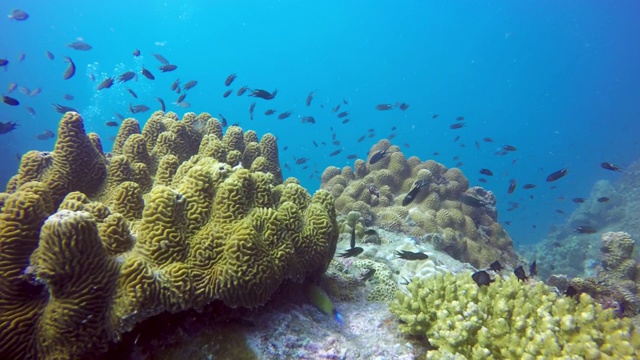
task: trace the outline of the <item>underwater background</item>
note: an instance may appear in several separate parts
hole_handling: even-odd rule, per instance
[[[0,23],[0,187],[0,257],[0,355],[4,358],[113,358],[146,359],[204,358],[388,359],[440,358],[454,354],[474,359],[572,356],[638,358],[640,335],[640,258],[634,239],[640,239],[640,100],[640,4],[636,1],[357,2],[353,1],[99,1],[7,1],[0,6],[7,16]]]
[[[281,162],[290,164],[283,176],[296,176],[311,192],[319,187],[319,175],[325,167],[352,165],[348,153],[364,157],[373,143],[394,133],[392,143],[401,146],[405,155],[433,159],[450,168],[457,164],[474,185],[480,185],[496,194],[501,223],[512,222],[507,228],[516,245],[535,243],[545,236],[551,224],[564,222],[566,215],[555,212],[556,208],[569,214],[578,204],[557,200],[586,196],[597,179],[615,179],[619,175],[601,169],[598,163],[607,161],[623,167],[638,158],[640,125],[640,24],[632,14],[640,13],[637,1],[448,2],[242,1],[112,1],[107,4],[65,0],[53,2],[4,1],[5,14],[17,7],[29,11],[28,21],[1,21],[0,56],[11,61],[0,73],[0,87],[5,95],[10,82],[32,89],[42,87],[42,92],[33,98],[13,91],[21,106],[1,106],[0,121],[18,122],[17,130],[0,136],[0,183],[5,184],[18,167],[18,156],[31,149],[50,151],[56,139],[38,140],[34,137],[47,129],[55,131],[60,116],[51,104],[62,104],[79,110],[89,131],[99,133],[107,150],[118,128],[104,126],[118,114],[142,121],[160,107],[155,97],[163,98],[169,111],[221,114],[231,123],[276,135],[281,149]],[[101,80],[132,70],[138,72],[143,65],[157,77],[153,82],[143,77],[99,91],[95,88]],[[249,118],[249,107],[254,99],[234,94],[242,86],[279,91],[272,102],[258,102],[253,122]],[[169,89],[175,79],[199,81],[186,99],[192,107],[183,109],[171,103],[179,96]],[[161,73],[153,53],[161,54],[179,67],[173,72]],[[77,75],[66,81],[61,77],[66,65],[62,56],[70,56],[77,66]],[[566,167],[570,175],[554,184],[544,183],[547,174]],[[401,102],[411,105],[407,110],[376,111],[376,104]],[[533,189],[506,193],[510,180],[538,185]],[[223,99],[225,77],[236,72],[233,95]],[[331,108],[347,100],[340,111],[349,110],[349,122],[343,125]],[[132,115],[128,112],[128,103],[149,105],[151,112]],[[80,38],[94,47],[88,51],[78,51],[66,46]],[[263,114],[269,108],[294,112],[285,120]],[[477,183],[481,167],[494,171],[486,184]],[[516,146],[518,151],[502,156],[493,154],[505,144]],[[463,129],[449,129],[459,115],[465,117]],[[375,137],[356,142],[370,128],[375,129]],[[305,99],[312,90],[316,94],[311,107],[305,107]],[[308,158],[307,169],[295,164],[294,158]],[[316,124],[301,123],[302,116],[314,116]],[[125,89],[130,87],[140,98],[134,99]],[[331,145],[333,131],[341,145]],[[507,212],[511,202],[519,203],[517,209]],[[44,51],[54,53],[55,60],[48,60]],[[64,100],[64,93],[74,95],[73,101]],[[336,156],[327,156],[336,149],[344,149]],[[136,48],[142,53],[137,58],[131,55]],[[25,107],[33,107],[35,115],[28,114]],[[493,143],[482,142],[483,137],[493,138]]]

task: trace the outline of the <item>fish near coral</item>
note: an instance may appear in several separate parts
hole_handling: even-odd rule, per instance
[[[552,182],[557,180],[567,175],[569,171],[567,170],[569,169],[566,168],[559,170],[552,173],[547,176],[546,181],[548,182]]]
[[[519,281],[523,281],[527,280],[527,277],[524,270],[522,266],[521,265],[514,269],[514,273]]]
[[[490,264],[489,269],[491,269],[493,271],[498,272],[502,270],[503,268],[501,264],[497,260]]]
[[[371,165],[375,164],[389,154],[387,153],[388,149],[383,149],[385,150],[380,150],[377,152],[370,158],[369,163]]]
[[[316,308],[327,315],[332,316],[341,326],[343,323],[343,318],[341,314],[335,307],[329,297],[323,289],[318,286],[314,284],[310,284],[306,287],[305,292],[307,297]]]
[[[401,251],[396,251],[396,256],[401,259],[406,260],[423,260],[428,259],[429,256],[427,254],[420,252],[412,252],[403,250]]]
[[[495,279],[491,279],[490,275],[485,270],[481,270],[476,272],[472,274],[472,278],[476,284],[480,287],[483,286],[487,286],[491,283],[495,281]]]
[[[251,90],[250,88],[251,94],[248,96],[261,98],[266,100],[270,100],[274,99],[277,94],[278,89],[276,89],[272,92],[271,93],[265,90],[259,89]]]
[[[354,257],[360,254],[364,251],[364,249],[360,247],[355,247],[351,248],[341,254],[337,255],[340,257],[346,258],[353,257]]]

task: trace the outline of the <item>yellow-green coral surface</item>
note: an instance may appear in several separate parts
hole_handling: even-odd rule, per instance
[[[459,358],[464,359],[637,359],[640,354],[640,335],[628,319],[617,319],[611,309],[605,310],[585,293],[577,299],[557,295],[541,282],[533,283],[520,282],[513,276],[503,279],[499,277],[489,286],[478,287],[471,277],[471,273],[439,274],[421,281],[413,281],[407,287],[408,293],[398,291],[397,298],[391,304],[391,309],[401,320],[400,330],[413,335],[426,336],[434,350],[427,351],[427,359]]]
[[[311,197],[293,178],[281,182],[275,137],[266,135],[259,147],[254,134],[232,126],[229,135],[223,135],[219,121],[205,114],[188,114],[180,121],[175,115],[156,112],[141,132],[134,119],[127,119],[120,130],[112,157],[95,147],[97,135],[85,134],[82,118],[76,113],[67,113],[60,122],[59,139],[54,152],[44,155],[35,152],[21,164],[20,172],[1,195],[0,224],[0,359],[74,359],[93,358],[137,323],[164,311],[172,312],[202,308],[216,299],[230,306],[253,307],[264,303],[282,282],[317,278],[325,271],[335,252],[338,231],[332,197],[327,191],[319,191]],[[247,147],[252,148],[251,161],[227,163],[230,153],[242,154]],[[76,160],[81,168],[73,167]]]

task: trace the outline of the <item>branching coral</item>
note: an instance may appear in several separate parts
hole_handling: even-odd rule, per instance
[[[505,279],[499,278],[488,286],[479,287],[471,278],[471,273],[462,273],[457,275],[449,274],[438,275],[419,281],[413,281],[407,286],[408,293],[398,292],[396,300],[391,303],[391,310],[400,318],[402,331],[414,335],[426,336],[433,349],[426,354],[428,359],[456,358],[467,359],[586,358],[590,359],[609,358],[636,359],[640,354],[640,334],[633,327],[629,319],[617,319],[611,309],[605,310],[587,294],[582,294],[579,300],[557,295],[541,282],[533,284],[519,282],[513,275]]]

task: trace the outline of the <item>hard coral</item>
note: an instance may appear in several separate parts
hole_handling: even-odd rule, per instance
[[[421,241],[438,238],[443,250],[460,260],[466,261],[477,267],[486,267],[495,260],[514,265],[517,259],[511,238],[497,222],[497,213],[495,209],[495,198],[491,192],[478,187],[469,188],[469,181],[458,168],[448,169],[443,165],[432,160],[422,161],[416,157],[410,157],[408,161],[398,147],[393,145],[387,140],[381,140],[370,149],[369,156],[384,150],[387,155],[374,164],[365,164],[363,160],[356,160],[353,168],[340,169],[333,167],[327,168],[322,175],[322,188],[332,193],[336,199],[336,208],[341,215],[353,211],[359,211],[367,221],[366,226],[374,225],[393,231],[401,231]],[[403,199],[416,184],[424,185],[410,204],[402,206]]]
[[[225,162],[228,154],[249,148],[244,139],[253,140],[255,136],[243,136],[241,129],[234,129],[225,142],[215,130],[220,128],[218,121],[207,115],[187,114],[180,123],[173,116],[155,113],[141,134],[136,121],[130,118],[121,133],[117,156],[104,156],[84,132],[80,115],[67,113],[61,121],[59,141],[54,152],[44,159],[36,155],[24,163],[9,193],[1,193],[0,231],[0,358],[81,358],[94,357],[138,322],[165,311],[172,312],[201,308],[217,299],[230,306],[252,307],[264,303],[282,282],[317,278],[325,271],[335,251],[338,234],[333,199],[329,193],[321,190],[312,197],[292,178],[280,184],[275,137],[265,135],[259,154],[252,144],[254,162],[233,167]],[[207,139],[220,142],[219,159],[197,153],[208,148],[190,141]],[[265,163],[264,169],[276,169],[276,173],[255,171],[252,165],[261,160]]]
[[[413,281],[407,286],[408,293],[398,292],[396,300],[391,303],[391,309],[402,322],[400,329],[407,333],[426,337],[432,348],[427,354],[427,359],[455,358],[464,359],[487,359],[496,358],[511,359],[536,358],[637,358],[640,354],[640,333],[634,329],[629,319],[617,319],[612,310],[604,310],[588,295],[582,294],[578,300],[557,295],[541,282],[533,284],[519,282],[513,275],[505,279],[499,278],[488,286],[479,287],[472,279],[471,273],[439,274],[421,281]]]

